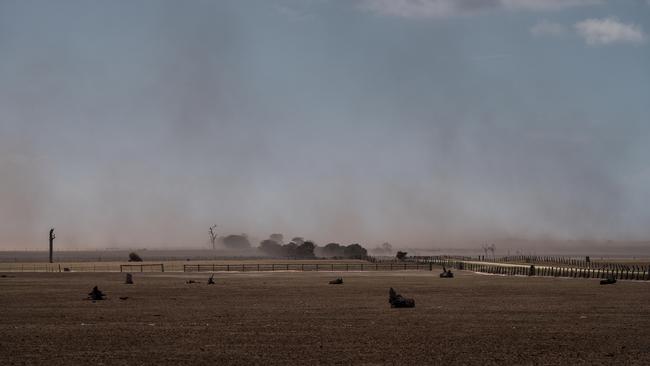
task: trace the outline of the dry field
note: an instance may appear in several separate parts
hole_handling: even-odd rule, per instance
[[[439,279],[435,270],[431,272],[271,273],[219,273],[213,286],[205,285],[208,274],[158,273],[134,274],[135,285],[124,285],[124,273],[8,273],[0,279],[0,365],[62,365],[95,364],[118,365],[321,364],[512,365],[592,365],[597,364],[650,365],[650,283],[622,281],[612,286],[600,286],[597,280],[507,277],[460,273],[453,279]],[[391,309],[386,301],[389,286],[416,300],[415,309]],[[107,300],[94,303],[83,299],[95,284],[109,296]],[[344,276],[344,285],[328,285],[328,279]],[[188,279],[201,280],[201,284],[185,284]]]

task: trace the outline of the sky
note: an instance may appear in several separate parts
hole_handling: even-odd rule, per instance
[[[301,236],[318,242],[362,243],[370,248],[387,241],[398,247],[427,247],[511,238],[530,240],[650,240],[650,1],[642,0],[223,0],[112,0],[0,0],[0,249],[46,249],[49,227],[56,227],[58,248],[208,248],[208,228],[216,223],[219,235],[247,233],[255,243],[278,231],[286,237]]]

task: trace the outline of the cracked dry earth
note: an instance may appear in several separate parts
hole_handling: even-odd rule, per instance
[[[458,271],[454,279],[441,279],[435,271],[403,272],[216,273],[214,286],[206,285],[209,274],[160,273],[134,274],[135,285],[124,285],[124,273],[8,273],[0,279],[0,365],[181,365],[224,365],[348,364],[361,365],[650,365],[650,283],[623,281],[611,286],[600,286],[597,280],[490,276]],[[387,301],[389,286],[416,301],[415,309],[391,309]],[[108,300],[93,303],[83,299],[95,284],[108,295]],[[344,285],[328,285],[329,280],[343,276]],[[190,278],[201,283],[186,284]]]

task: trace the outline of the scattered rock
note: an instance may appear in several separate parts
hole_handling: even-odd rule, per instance
[[[192,280],[188,280],[187,282],[186,280],[186,284],[194,284],[199,282]]]
[[[414,299],[410,298],[406,298],[401,295],[396,293],[392,286],[389,290],[389,302],[393,308],[411,308],[415,307],[415,304]]]
[[[343,284],[343,279],[339,277],[340,278],[338,278],[334,280],[329,281],[329,284]]]

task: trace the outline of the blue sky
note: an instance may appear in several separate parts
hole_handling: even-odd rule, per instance
[[[0,248],[41,248],[50,226],[58,228],[60,245],[69,248],[148,246],[170,247],[206,245],[208,227],[216,223],[221,234],[246,232],[256,241],[275,231],[325,242],[360,242],[371,247],[386,240],[398,246],[428,246],[505,238],[550,239],[647,240],[650,236],[650,169],[647,162],[650,151],[650,5],[647,1],[547,0],[450,0],[80,1],[0,1]]]

